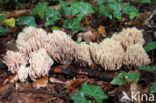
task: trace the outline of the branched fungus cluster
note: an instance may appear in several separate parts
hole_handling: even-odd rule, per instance
[[[104,39],[101,43],[97,44],[98,43],[90,43],[88,44],[84,42],[80,43],[82,44],[77,44],[65,33],[61,31],[53,31],[53,33],[48,33],[42,29],[38,29],[33,27],[26,27],[18,36],[18,37],[16,41],[17,47],[19,50],[18,52],[10,51],[8,50],[5,56],[4,57],[4,61],[8,67],[8,70],[12,72],[13,73],[17,73],[18,76],[20,81],[24,82],[28,77],[28,76],[34,81],[38,78],[49,75],[48,74],[51,66],[52,66],[55,60],[58,63],[63,64],[70,65],[74,60],[80,64],[80,66],[86,67],[90,67],[92,63],[94,63],[100,66],[105,70],[116,70],[120,69],[122,65],[126,65],[128,67],[144,65],[150,64],[150,60],[147,54],[144,50],[143,47],[144,41],[142,32],[136,28],[132,28],[124,29],[120,32],[118,34],[114,34],[111,38]]]

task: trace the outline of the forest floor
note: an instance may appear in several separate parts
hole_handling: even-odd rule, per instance
[[[103,89],[102,90],[109,98],[103,101],[103,103],[119,103],[121,102],[130,103],[133,101],[123,101],[121,100],[123,91],[124,91],[128,94],[132,93],[132,89],[136,89],[145,94],[149,92],[151,87],[151,82],[156,81],[156,75],[152,73],[145,71],[139,71],[140,75],[140,78],[137,83],[130,82],[124,85],[119,86],[117,85],[112,85],[110,82],[122,71],[128,72],[129,70],[123,66],[120,70],[114,71],[105,71],[96,65],[93,64],[91,68],[85,68],[73,63],[70,65],[61,65],[56,63],[52,66],[48,77],[44,77],[34,82],[29,78],[23,83],[18,80],[17,74],[13,74],[9,71],[7,67],[2,61],[5,54],[7,50],[16,50],[15,41],[17,38],[18,34],[22,31],[25,26],[23,25],[17,25],[17,23],[15,27],[10,27],[3,23],[1,24],[5,27],[10,29],[7,35],[0,36],[0,103],[72,103],[73,101],[71,97],[82,88],[82,84],[86,83],[87,84],[99,86]],[[138,8],[140,14],[131,21],[128,17],[124,15],[121,20],[115,19],[116,18],[111,19],[105,16],[99,17],[97,13],[90,15],[86,15],[84,20],[83,18],[80,25],[84,28],[75,32],[68,29],[64,29],[62,26],[65,18],[74,18],[71,16],[66,17],[62,17],[55,23],[55,27],[66,32],[68,34],[72,36],[73,40],[77,40],[79,35],[83,41],[88,42],[100,42],[103,38],[112,36],[116,32],[120,32],[124,28],[132,27],[136,27],[142,31],[144,36],[145,45],[151,42],[156,41],[156,15],[152,14],[153,11],[156,11],[156,2],[148,4],[136,3],[132,2],[131,4]],[[43,1],[45,0],[40,0],[32,2],[23,0],[24,6],[21,8],[17,5],[13,3],[13,4],[10,3],[0,4],[0,8],[2,8],[0,14],[4,14],[8,17],[5,18],[14,18],[16,22],[18,21],[20,16],[29,16],[32,9],[36,6],[38,1]],[[44,25],[47,19],[42,19],[42,20],[38,17],[36,17],[36,23],[39,28],[44,28],[47,32],[51,32],[50,26],[45,27]],[[154,58],[154,63],[151,65],[156,65],[156,54],[154,49],[153,52],[148,52],[149,58]],[[59,4],[55,1],[49,0],[49,5],[47,6],[59,8]],[[97,0],[85,0],[90,4],[94,5]],[[87,95],[86,98],[93,101],[93,103],[97,103],[95,99]],[[136,103],[146,103],[146,101],[140,101]],[[73,2],[73,0],[66,0],[68,3]],[[88,33],[91,32],[91,37]],[[83,35],[86,35],[84,39]],[[156,94],[155,97],[156,100]]]

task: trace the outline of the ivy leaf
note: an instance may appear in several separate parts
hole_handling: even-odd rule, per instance
[[[112,14],[113,10],[107,5],[104,6],[103,4],[102,6],[100,6],[98,10],[99,12],[99,16],[105,15],[106,16],[110,18],[111,20],[112,18]]]
[[[156,15],[156,10],[153,10],[152,14],[155,15]]]
[[[145,70],[152,73],[155,72],[156,72],[156,66],[151,66],[153,67],[147,66],[141,66],[140,65],[139,70]]]
[[[4,19],[3,22],[7,24],[7,25],[11,27],[15,27],[15,19],[13,18],[9,18],[11,19]]]
[[[47,21],[45,25],[46,27],[50,25],[54,25],[54,23],[58,20],[60,19],[57,17],[53,18],[50,18],[52,19],[47,18]]]
[[[19,18],[18,26],[19,25],[23,25],[30,26],[37,27],[36,23],[35,22],[35,18],[32,16],[23,17],[25,16]]]
[[[45,25],[46,26],[53,25],[58,19],[59,21],[59,12],[54,8],[49,9],[47,12],[46,10],[46,15],[47,21]]]
[[[138,14],[138,12],[132,12],[129,14],[129,17],[132,21]]]
[[[0,36],[5,36],[6,34],[9,30],[5,28],[0,25]]]
[[[90,14],[94,13],[93,6],[91,4],[83,2],[73,2],[71,5],[72,11],[72,15],[75,16],[76,16],[76,15],[79,17],[83,17],[87,14]],[[77,14],[78,14],[79,15],[77,15]]]
[[[150,92],[151,93],[156,93],[156,82],[153,82],[152,85]]]
[[[51,27],[51,30],[59,30],[59,28],[55,26]]]
[[[121,9],[122,11],[122,5],[119,3],[110,3],[112,4],[108,4],[111,9],[112,7],[113,11],[113,16],[120,20],[121,20],[122,16]]]
[[[46,11],[46,18],[50,18],[57,17],[59,16],[59,12],[54,8],[50,8],[50,9]]]
[[[122,85],[127,83],[126,78],[125,80],[125,76],[127,76],[127,73],[126,72],[122,72],[118,74],[117,77],[114,78],[111,82],[112,85]]]
[[[3,21],[6,16],[7,15],[2,15],[4,14],[0,15],[0,22]]]
[[[151,42],[149,43],[145,46],[144,47],[145,51],[148,52],[152,50],[156,49],[156,42]]]
[[[139,75],[141,75],[137,72],[131,71],[127,73],[127,72],[120,71],[122,72],[118,74],[117,77],[114,78],[111,82],[112,85],[122,85],[132,81],[134,82],[138,82],[136,81],[139,79]]]
[[[45,12],[46,12],[49,7],[48,6],[48,2],[39,2],[36,7],[32,10],[31,14],[34,15],[38,14],[41,19],[45,18],[44,17]]]
[[[103,103],[103,100],[108,99],[108,97],[105,93],[104,95],[104,92],[103,92],[101,87],[92,85],[89,85],[85,83],[82,85],[82,89],[81,92],[83,92],[86,96],[90,96],[94,97],[97,102],[99,103]]]
[[[61,7],[65,13],[66,16],[68,16],[72,14],[72,10],[71,7],[68,7],[69,3],[67,2],[62,1],[64,0],[59,0],[59,5],[60,3]]]
[[[64,23],[63,27],[66,28],[72,29],[73,32],[80,30],[82,30],[82,27],[80,26],[81,18],[75,18],[72,20],[65,20]]]
[[[3,3],[3,0],[0,0],[0,3]]]
[[[151,3],[151,0],[141,0],[141,3]]]
[[[110,18],[111,20],[112,18],[113,14],[112,16],[113,9],[108,6],[110,5],[108,5],[110,1],[98,0],[98,3],[97,1],[99,15],[100,16],[104,15]]]
[[[24,8],[24,4],[22,2],[18,2],[17,0],[16,6],[17,4],[20,8]]]
[[[139,73],[137,72],[132,71],[128,72],[128,77],[131,81],[136,82],[137,82],[137,81],[139,78]]]
[[[135,7],[128,5],[123,5],[123,13],[129,15],[130,20],[131,19],[135,19],[133,18],[136,17],[138,14],[138,9],[135,8]]]
[[[89,100],[86,100],[85,96],[83,92],[80,91],[76,93],[72,96],[72,100],[75,102],[73,103],[93,103]]]

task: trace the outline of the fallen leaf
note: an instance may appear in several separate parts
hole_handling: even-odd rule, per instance
[[[81,83],[85,80],[83,79],[75,79],[75,78],[71,80],[65,82],[65,88],[72,89],[73,89],[79,85],[81,85]]]
[[[79,33],[78,36],[78,41],[82,41],[83,39],[86,43],[93,42],[99,42],[101,36],[98,32],[94,31],[96,32],[93,32],[90,30],[84,33]]]
[[[100,25],[98,29],[98,33],[102,35],[103,37],[107,36],[105,29],[106,28],[102,25]]]
[[[54,73],[62,73],[62,68],[58,67],[55,67],[54,69]]]
[[[45,77],[32,83],[32,86],[38,89],[43,87],[43,88],[47,86],[48,84],[48,77]]]
[[[18,81],[19,79],[17,74],[13,76],[12,76],[9,81],[10,83],[14,83]]]

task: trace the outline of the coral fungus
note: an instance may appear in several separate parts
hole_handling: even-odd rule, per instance
[[[8,70],[12,72],[12,73],[16,73],[17,72],[17,68],[19,68],[21,66],[26,66],[27,62],[27,58],[21,53],[17,52],[15,52],[8,50],[6,53],[6,54],[3,59],[4,59],[4,64],[5,62],[8,67]]]
[[[45,46],[46,50],[48,51],[49,55],[51,55],[53,59],[59,63],[68,65],[71,64],[74,58],[74,56],[77,44],[76,46],[76,44],[65,32],[59,31],[54,30],[52,34],[50,32],[48,35],[48,41],[46,45]]]
[[[101,65],[105,70],[116,70],[120,69],[120,68],[122,65],[124,55],[124,51],[122,47],[119,42],[118,42],[113,39],[106,39],[102,41],[94,51],[95,53],[91,55],[95,55],[93,57],[97,64]]]
[[[29,75],[32,80],[36,80],[36,78],[37,78],[48,75],[50,68],[53,64],[54,61],[53,60],[48,54],[44,48],[42,48],[37,51],[33,52],[30,56],[29,62],[30,64]]]
[[[143,35],[142,32],[135,27],[131,28],[124,29],[120,32],[118,34],[114,34],[112,37],[114,40],[119,41],[125,50],[129,47],[128,46],[132,45],[137,44],[143,45],[144,43]]]
[[[124,57],[124,65],[131,66],[137,66],[146,65],[150,63],[150,60],[147,54],[143,48],[143,46],[139,44],[134,44],[136,45],[132,45],[128,47]]]
[[[21,82],[24,82],[28,77],[28,76],[34,81],[38,78],[43,77],[48,75],[50,68],[53,64],[54,60],[58,63],[68,65],[69,65],[73,62],[74,58],[76,62],[80,63],[80,66],[89,67],[91,67],[91,64],[96,63],[96,64],[101,66],[104,70],[118,70],[123,64],[129,67],[133,66],[137,66],[146,65],[150,63],[150,60],[147,54],[144,50],[143,47],[144,41],[142,33],[138,29],[134,28],[123,29],[122,32],[113,35],[112,38],[108,38],[104,39],[101,43],[97,44],[98,43],[91,43],[87,44],[84,42],[78,45],[71,39],[71,37],[64,32],[55,30],[51,33],[47,34],[43,29],[39,29],[32,27],[27,27],[18,35],[18,39],[16,41],[19,52],[7,51],[6,55],[4,57],[4,62],[8,66],[8,70],[12,72],[13,73],[17,73],[19,78]]]
[[[91,65],[92,63],[92,61],[90,53],[89,45],[84,42],[82,42],[82,43],[78,45],[76,50],[75,57],[76,62],[79,62],[80,64],[80,66],[82,66],[86,67]]]
[[[20,52],[26,55],[28,55],[32,52],[38,50],[44,46],[46,41],[47,41],[46,38],[47,40],[47,35],[46,31],[42,30],[44,29],[39,29],[32,27],[26,27],[21,33],[20,32],[16,41],[17,46]]]

